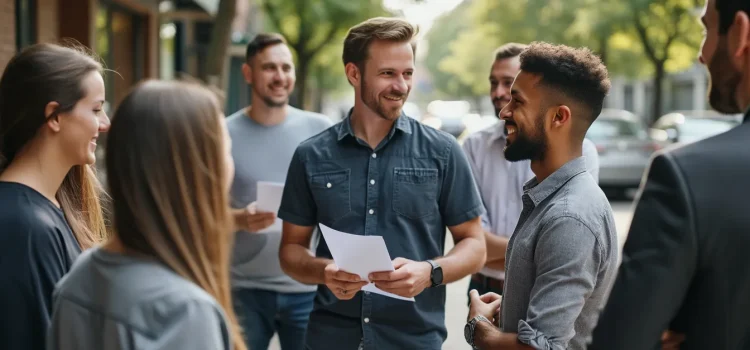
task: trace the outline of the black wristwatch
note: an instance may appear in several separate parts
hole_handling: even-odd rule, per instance
[[[476,325],[479,321],[483,321],[487,322],[491,324],[491,322],[483,316],[479,315],[470,320],[465,326],[464,332],[465,334],[465,339],[470,346],[474,349],[478,349],[474,343],[474,337],[475,333]]]
[[[431,277],[430,276],[431,282],[431,287],[434,287],[442,284],[443,282],[443,276],[442,267],[434,261],[432,260],[427,260],[428,263],[432,266]]]

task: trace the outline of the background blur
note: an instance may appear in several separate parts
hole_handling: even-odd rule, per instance
[[[345,79],[341,57],[342,41],[349,27],[372,16],[400,16],[420,26],[415,82],[406,110],[408,115],[463,139],[466,135],[496,122],[488,95],[488,75],[494,49],[503,43],[539,40],[589,47],[600,55],[612,73],[612,90],[606,101],[607,112],[592,129],[589,138],[596,143],[602,158],[602,186],[614,199],[637,187],[652,152],[671,144],[691,142],[726,130],[738,124],[735,120],[719,119],[707,109],[707,72],[696,60],[702,34],[698,19],[703,0],[254,0],[0,0],[0,67],[18,50],[30,44],[72,38],[94,50],[114,73],[106,75],[109,114],[132,86],[143,78],[179,78],[200,79],[223,93],[227,115],[252,103],[240,71],[246,44],[259,31],[280,31],[289,41],[296,59],[297,85],[291,105],[324,113],[338,122],[353,103],[353,92]]]
[[[600,159],[600,184],[611,198],[622,246],[632,212],[632,197],[653,152],[664,147],[692,142],[727,130],[739,124],[739,116],[718,118],[707,106],[707,71],[696,61],[703,34],[698,19],[704,1],[700,0],[218,0],[0,0],[0,67],[4,67],[13,54],[30,44],[72,38],[94,50],[114,73],[106,74],[108,110],[110,116],[129,88],[144,78],[192,78],[208,83],[224,95],[226,115],[251,104],[249,89],[240,73],[247,41],[260,31],[278,31],[288,39],[296,60],[297,84],[291,105],[324,113],[338,122],[353,104],[353,91],[345,80],[341,55],[343,38],[350,26],[373,16],[400,16],[420,26],[414,86],[405,110],[409,116],[452,134],[461,141],[469,134],[497,122],[490,102],[488,77],[494,49],[510,41],[524,43],[539,40],[589,47],[600,55],[610,70],[612,85],[605,110],[586,136],[597,145]],[[444,349],[467,349],[462,333],[466,315],[466,280],[450,285],[446,320],[450,335]]]

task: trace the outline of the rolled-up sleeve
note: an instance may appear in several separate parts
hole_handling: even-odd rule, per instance
[[[586,299],[590,296],[595,287],[602,254],[596,238],[589,228],[575,217],[563,216],[552,220],[542,228],[534,255],[534,263],[536,267],[536,279],[530,295],[530,302],[526,320],[519,321],[518,340],[537,349],[566,349],[569,342],[575,334],[574,325],[582,310]]]
[[[455,140],[451,140],[449,146],[448,158],[446,163],[445,174],[439,200],[439,204],[442,216],[444,221],[447,226],[455,226],[480,216],[486,212],[483,204],[467,158],[463,151]]]
[[[278,217],[282,220],[300,226],[313,226],[317,224],[316,218],[317,212],[314,200],[308,184],[305,165],[302,159],[300,147],[295,150],[290,163],[280,206],[278,213]]]

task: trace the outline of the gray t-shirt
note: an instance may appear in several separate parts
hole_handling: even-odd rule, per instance
[[[220,305],[204,290],[157,262],[109,252],[100,248],[93,248],[80,255],[69,273],[58,284],[53,296],[54,301],[52,321],[48,333],[47,348],[51,350],[70,350],[93,349],[122,350],[150,349],[171,350],[231,350],[231,340],[225,315]]]
[[[303,141],[321,132],[331,126],[332,122],[328,117],[289,106],[287,116],[282,123],[272,126],[264,126],[251,119],[243,109],[229,116],[227,120],[227,127],[232,140],[232,153],[235,164],[235,177],[231,188],[232,206],[236,208],[243,208],[257,199],[257,181],[285,183],[290,162],[296,148]],[[285,274],[281,269],[278,254],[281,237],[281,232],[255,233],[240,231],[236,233],[231,275],[234,288],[261,289],[284,293],[314,292],[318,286],[301,284]]]

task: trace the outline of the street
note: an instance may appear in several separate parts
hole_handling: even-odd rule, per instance
[[[469,280],[469,276],[463,279],[448,285],[447,290],[446,315],[446,324],[448,331],[448,337],[443,347],[444,350],[471,350],[470,346],[465,342],[463,332],[464,327],[468,311],[467,300],[467,291]],[[615,218],[617,228],[619,249],[621,250],[625,240],[632,216],[633,203],[629,201],[613,201],[611,203]],[[268,350],[281,350],[277,337],[274,338]],[[452,238],[449,234],[446,243],[446,252],[452,248],[453,244]]]

